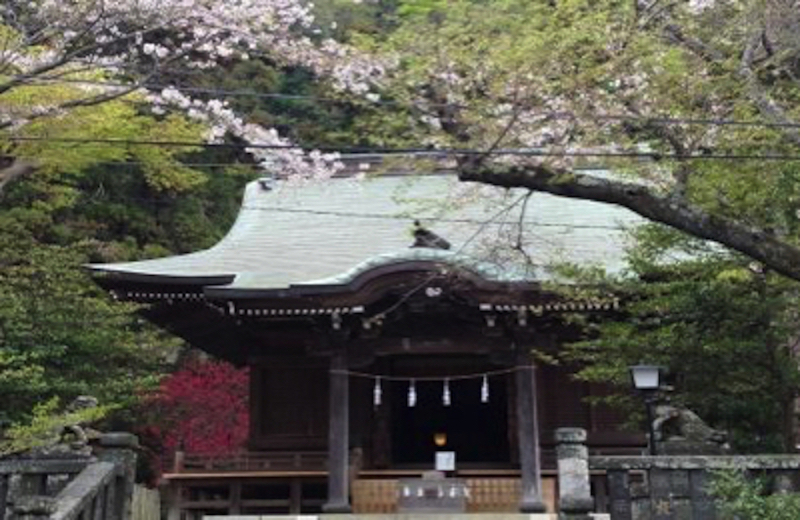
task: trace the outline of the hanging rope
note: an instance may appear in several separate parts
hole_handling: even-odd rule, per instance
[[[351,377],[356,377],[374,380],[409,382],[420,381],[456,381],[474,379],[484,379],[495,376],[508,374],[523,370],[532,370],[536,367],[532,365],[523,365],[514,367],[476,373],[456,375],[438,376],[396,376],[375,374],[338,369],[329,370],[331,374],[344,375]]]
[[[383,397],[382,381],[408,382],[407,405],[410,409],[416,406],[418,398],[416,387],[416,381],[435,382],[442,381],[442,405],[448,408],[452,402],[450,382],[477,379],[482,379],[480,391],[480,403],[489,403],[490,388],[488,378],[490,377],[508,374],[524,370],[534,370],[533,364],[513,367],[484,372],[458,375],[413,377],[403,376],[391,376],[336,369],[329,370],[331,374],[341,375],[364,378],[374,380],[373,395],[373,405],[377,408],[382,405]]]

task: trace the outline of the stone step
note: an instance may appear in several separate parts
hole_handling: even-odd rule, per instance
[[[431,514],[409,513],[400,513],[396,514],[335,514],[313,515],[204,515],[204,520],[558,520],[558,515],[554,514],[488,513],[439,513]],[[593,520],[610,520],[610,515],[603,513],[591,513],[589,517]]]

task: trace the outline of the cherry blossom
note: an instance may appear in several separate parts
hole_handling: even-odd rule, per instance
[[[7,28],[14,35],[0,52],[0,94],[32,83],[79,78],[88,72],[109,80],[129,80],[131,87],[109,87],[99,93],[82,93],[66,102],[19,107],[4,106],[0,97],[0,129],[20,129],[26,121],[59,113],[61,109],[83,102],[89,104],[128,94],[154,80],[161,84],[178,71],[209,68],[235,60],[264,57],[281,64],[306,67],[330,81],[335,89],[374,97],[388,63],[363,54],[329,39],[321,40],[315,34],[311,6],[299,0],[239,0],[228,2],[209,2],[205,0],[97,0],[75,3],[62,0],[37,0],[26,2],[12,0],[0,13],[0,28]],[[209,125],[208,139],[218,141],[227,131],[253,146],[248,149],[261,164],[291,176],[326,178],[336,173],[341,166],[336,155],[320,153],[306,154],[276,132],[244,121],[223,101],[191,99],[180,94],[177,89],[167,88],[147,96],[158,112],[177,109]]]

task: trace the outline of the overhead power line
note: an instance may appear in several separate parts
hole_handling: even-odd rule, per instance
[[[425,222],[453,224],[484,225],[490,224],[500,226],[519,224],[519,219],[507,220],[493,220],[489,221],[478,218],[456,218],[439,215],[433,216],[425,216],[397,213],[358,212],[354,211],[309,209],[292,207],[262,206],[252,204],[239,206],[241,210],[294,214],[311,215],[341,218],[408,221],[419,220]],[[525,220],[524,224],[536,227],[567,229],[592,229],[616,231],[624,231],[624,225],[593,224],[583,223],[549,221],[545,222],[529,220]],[[135,201],[145,203],[156,203],[163,202],[154,197],[141,197],[125,195],[123,201],[128,202]],[[113,199],[104,194],[99,196],[88,192],[86,202],[102,199],[108,201]]]
[[[483,225],[493,224],[500,225],[516,225],[520,222],[516,219],[511,221],[505,220],[484,220],[473,218],[422,217],[387,213],[378,213],[356,212],[329,210],[319,210],[296,208],[287,208],[249,205],[243,205],[241,209],[246,210],[326,216],[350,218],[397,220],[407,221],[411,220],[432,221],[438,223],[449,223]],[[597,229],[621,231],[624,227],[598,224],[586,224],[528,221],[523,223],[538,227],[548,227],[578,229]]]
[[[393,156],[416,156],[439,157],[473,155],[494,155],[536,157],[610,158],[636,158],[656,160],[756,160],[779,161],[800,161],[800,154],[725,154],[713,153],[686,155],[670,153],[628,151],[618,152],[586,151],[569,151],[538,149],[495,149],[491,150],[450,148],[433,149],[425,147],[413,147],[401,148],[354,146],[317,146],[235,143],[211,143],[196,141],[115,139],[93,138],[35,137],[25,136],[7,136],[8,140],[16,142],[47,142],[71,144],[85,144],[141,146],[220,148],[243,149],[289,150],[294,149],[310,151],[334,152],[388,157]]]
[[[239,168],[263,171],[263,166],[253,163],[231,162],[185,162],[176,160],[175,165],[180,167],[197,168]],[[128,167],[144,166],[152,164],[145,161],[134,160],[128,161],[106,161],[92,162],[90,166]],[[36,161],[38,157],[30,156],[20,156],[4,154],[0,154],[0,159],[28,161]]]
[[[620,121],[640,122],[657,125],[682,125],[781,128],[800,129],[800,123],[788,122],[775,122],[751,120],[738,120],[722,118],[682,118],[663,115],[647,116],[616,114],[595,114],[580,116],[570,111],[559,111],[543,110],[536,113],[541,116],[552,119]],[[349,103],[353,101],[329,97],[279,93],[259,92],[248,90],[233,90],[214,87],[194,87],[165,84],[144,84],[143,88],[163,90],[169,88],[185,93],[211,95],[218,97],[250,97],[270,99],[300,100],[335,104]],[[130,84],[119,82],[42,77],[36,79],[42,83],[28,83],[27,86],[43,86],[54,83],[79,84],[112,88],[130,88]],[[381,100],[370,101],[365,99],[365,103],[374,105],[399,107],[412,109],[419,108],[471,108],[467,105],[450,103],[422,103],[418,106],[399,101]]]

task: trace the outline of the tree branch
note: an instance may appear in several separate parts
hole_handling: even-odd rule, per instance
[[[33,164],[21,161],[15,161],[10,166],[0,167],[0,197],[1,197],[6,186],[17,179],[34,172],[36,168]]]
[[[761,84],[752,66],[758,47],[763,44],[764,36],[764,31],[760,30],[751,37],[742,55],[738,72],[746,83],[748,96],[750,100],[764,117],[773,122],[787,125],[795,122],[787,116],[785,110],[772,99]],[[784,135],[795,144],[800,145],[800,132],[795,128],[787,126],[781,129]]]
[[[710,45],[697,38],[686,35],[682,28],[678,25],[670,22],[665,24],[663,28],[666,39],[672,43],[680,45],[686,48],[695,54],[710,62],[720,63],[727,57],[722,52]]]
[[[767,232],[728,218],[712,214],[678,197],[661,195],[644,185],[600,178],[567,170],[541,166],[517,167],[485,165],[463,160],[459,173],[459,179],[509,188],[524,188],[565,197],[589,200],[622,206],[651,221],[662,223],[700,238],[713,241],[735,250],[763,263],[777,272],[800,282],[800,249],[779,239]]]
[[[42,112],[28,115],[22,118],[27,121],[30,121],[44,117],[49,117],[71,108],[93,106],[108,102],[125,96],[136,90],[143,88],[143,85],[138,83],[117,91],[104,93],[68,101],[61,104],[49,110]],[[12,118],[5,120],[0,120],[0,130],[13,126],[15,122]]]

